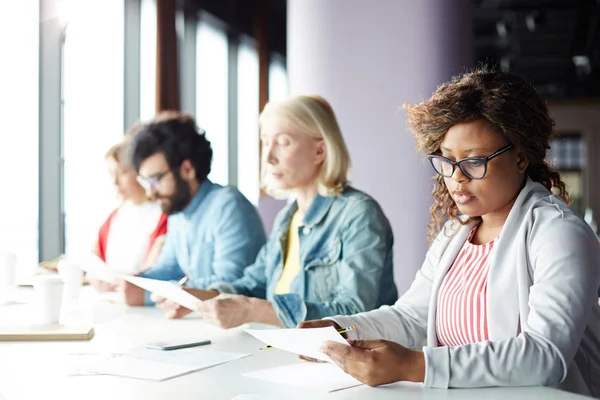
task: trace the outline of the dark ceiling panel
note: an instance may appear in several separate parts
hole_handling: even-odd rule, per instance
[[[594,0],[473,0],[474,8],[474,38],[476,60],[520,74],[531,80],[544,96],[557,98],[570,97],[600,97],[600,52],[599,45],[600,3]]]
[[[183,0],[183,6],[190,10],[194,10],[198,11],[202,10],[216,17],[225,23],[231,31],[245,34],[252,37],[254,34],[254,22],[256,15],[256,1],[252,0]],[[287,4],[287,0],[268,0],[268,33],[269,47],[271,51],[286,55]]]

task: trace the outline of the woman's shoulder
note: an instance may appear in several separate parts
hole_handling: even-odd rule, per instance
[[[337,202],[346,206],[357,206],[362,209],[367,208],[371,208],[381,210],[381,207],[377,200],[372,196],[365,192],[357,189],[351,186],[347,186],[339,195],[334,196],[334,202]]]
[[[575,213],[571,207],[555,195],[550,195],[539,199],[526,210],[523,220],[526,229],[530,232],[529,236],[533,239],[554,236],[569,238],[570,237],[583,237],[597,241],[595,234],[581,216]]]
[[[383,231],[391,231],[391,224],[382,207],[376,199],[370,195],[353,187],[348,186],[340,195],[336,196],[331,209],[328,214],[328,218],[332,217],[336,219],[340,218],[343,222],[341,226],[358,222],[361,226],[366,221],[371,221]]]

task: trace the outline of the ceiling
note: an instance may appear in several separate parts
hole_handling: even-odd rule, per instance
[[[519,74],[531,80],[542,95],[548,98],[589,97],[600,97],[600,0],[474,0],[474,28],[475,58],[477,62],[497,66],[504,70]]]
[[[258,16],[259,9],[264,7],[267,13],[266,17],[268,40],[268,45],[271,52],[275,52],[284,55],[286,54],[287,4],[286,0],[180,0],[181,5],[192,12],[203,10],[218,18],[226,24],[229,32],[239,34],[244,34],[251,37],[255,34],[255,26]]]
[[[547,98],[600,98],[600,0],[473,0],[474,55],[477,62],[498,67],[521,75],[531,80],[540,94]],[[258,4],[268,7],[268,38],[270,50],[286,55],[286,0],[182,0],[189,6],[205,9],[227,23],[230,29],[252,35]]]

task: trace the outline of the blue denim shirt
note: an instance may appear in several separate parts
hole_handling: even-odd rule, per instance
[[[375,200],[361,192],[349,187],[339,196],[317,196],[306,211],[299,232],[301,269],[293,280],[288,294],[274,294],[275,287],[281,275],[291,219],[298,207],[295,202],[280,212],[275,221],[272,233],[260,252],[254,264],[246,269],[242,278],[232,282],[218,282],[208,287],[224,293],[234,293],[266,299],[272,303],[279,319],[285,327],[294,327],[301,321],[321,318],[338,314],[349,315],[370,310],[385,304],[393,304],[398,298],[393,278],[393,234],[388,220]]]
[[[256,208],[235,188],[222,186],[205,179],[190,203],[184,210],[169,217],[165,243],[155,264],[151,269],[140,275],[143,277],[162,280],[179,280],[186,275],[189,279],[185,286],[204,289],[216,282],[232,282],[242,277],[244,269],[253,262],[266,240],[264,229]],[[146,303],[149,303],[149,294],[146,298]]]

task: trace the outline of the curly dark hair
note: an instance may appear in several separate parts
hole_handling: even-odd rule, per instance
[[[404,104],[408,114],[408,123],[416,138],[418,150],[428,154],[435,154],[439,152],[441,143],[446,133],[453,125],[484,119],[492,129],[501,134],[514,146],[523,150],[528,158],[529,164],[526,173],[532,180],[540,183],[550,190],[554,188],[565,202],[570,203],[569,196],[559,174],[553,170],[546,160],[549,141],[554,136],[554,122],[549,115],[548,109],[545,103],[527,81],[513,74],[482,67],[454,77],[451,81],[441,85],[428,100],[415,105]],[[430,244],[442,229],[447,218],[462,224],[457,207],[447,190],[443,177],[438,175],[433,178],[434,184],[433,194],[434,202],[430,210],[431,214],[428,239]]]
[[[153,120],[140,126],[131,139],[128,152],[131,165],[135,171],[139,173],[139,167],[144,160],[157,153],[163,153],[171,170],[176,171],[185,160],[189,160],[194,168],[198,182],[204,181],[210,172],[213,152],[210,143],[206,138],[204,130],[198,128],[194,119],[189,115],[173,111],[167,111],[157,114]]]

